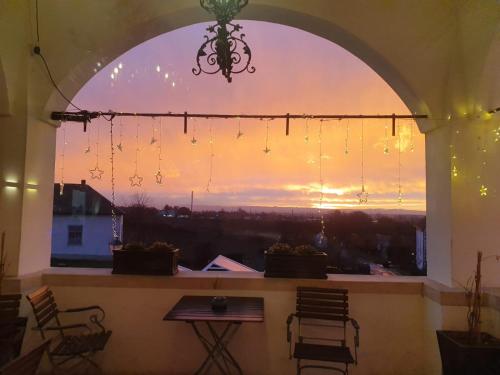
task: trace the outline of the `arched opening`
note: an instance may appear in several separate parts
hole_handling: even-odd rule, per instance
[[[388,83],[403,101],[412,113],[428,113],[427,103],[415,92],[411,85],[391,62],[373,47],[368,40],[361,39],[347,29],[341,27],[329,20],[312,15],[308,12],[294,9],[285,5],[281,6],[250,3],[241,16],[249,20],[264,21],[294,27],[326,39],[342,47],[363,61]],[[184,4],[178,9],[168,9],[164,7],[157,9],[150,9],[151,13],[135,22],[125,22],[125,29],[120,29],[115,33],[109,32],[110,36],[102,39],[91,50],[69,62],[63,78],[60,83],[62,89],[71,97],[76,94],[85,83],[93,76],[96,63],[100,61],[104,66],[132,48],[156,36],[184,27],[209,20],[208,16],[200,7],[189,4]],[[62,110],[67,105],[54,90],[48,100],[44,112],[49,113],[56,109]],[[63,14],[64,9],[55,9]]]
[[[190,121],[188,135],[182,134],[182,121],[167,120],[162,125],[158,119],[131,119],[116,122],[115,139],[125,151],[120,150],[116,179],[119,203],[128,204],[133,193],[146,191],[151,199],[147,203],[161,210],[165,206],[189,206],[189,196],[192,191],[198,211],[234,210],[240,208],[245,211],[264,206],[269,213],[274,206],[282,206],[282,212],[296,217],[313,215],[315,223],[310,230],[320,231],[318,208],[425,211],[424,143],[413,122],[404,121],[397,125],[401,139],[391,136],[390,123],[382,120],[342,122],[292,121],[290,138],[285,136],[284,125],[275,121],[268,124],[264,121],[224,121],[215,124],[209,120]],[[99,61],[92,68],[95,75],[73,99],[78,106],[94,110],[173,112],[192,110],[204,113],[333,113],[408,113],[408,109],[397,95],[373,70],[339,46],[298,29],[270,23],[245,21],[249,42],[256,41],[254,63],[260,70],[254,75],[240,75],[230,86],[220,77],[193,77],[190,66],[207,24],[193,25],[152,39],[133,49],[106,65]],[[66,141],[60,135],[59,145],[70,142],[71,148],[64,154],[60,145],[56,181],[77,182],[86,178],[89,185],[110,196],[109,168],[103,166],[109,159],[109,128],[106,122],[98,123],[85,135],[77,125],[63,125]],[[360,206],[358,197],[363,173],[372,186],[369,205]],[[402,150],[404,161],[410,163],[405,170],[398,169],[398,149]],[[134,176],[141,177],[141,186],[131,187],[129,181]],[[275,242],[284,236],[275,230],[268,233]],[[366,153],[365,170],[361,171],[363,147]],[[158,185],[154,177],[160,171],[164,182]],[[96,170],[103,171],[103,179],[93,178]],[[404,193],[404,202],[398,202],[398,190]],[[163,136],[167,145],[158,149]],[[270,157],[263,153],[269,146],[271,150]],[[363,133],[366,138],[362,146],[359,141]],[[371,245],[378,241],[374,232]],[[141,167],[133,169],[138,159]],[[245,137],[238,139],[240,129]],[[320,189],[320,178],[325,182]],[[320,140],[324,151],[318,148]]]

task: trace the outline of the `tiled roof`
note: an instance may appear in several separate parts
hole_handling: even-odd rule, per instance
[[[72,183],[64,184],[63,193],[61,196],[60,191],[60,183],[54,183],[54,192],[53,215],[84,215],[88,216],[101,215],[111,215],[112,211],[112,205],[110,201],[90,186],[84,183],[80,184],[74,184]],[[115,209],[116,214],[123,215],[123,212],[118,209]]]

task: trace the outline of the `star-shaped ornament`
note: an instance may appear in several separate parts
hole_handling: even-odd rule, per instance
[[[197,139],[193,136],[192,140],[191,138],[191,143],[192,145],[196,145],[197,141]]]
[[[269,154],[271,151],[271,149],[266,146],[266,148],[262,151],[266,154]]]
[[[309,136],[306,135],[304,138],[304,140],[306,143],[309,142]]]
[[[89,145],[88,147],[86,147],[84,151],[86,155],[87,154],[90,153],[91,149]]]
[[[139,176],[136,171],[136,173],[133,176],[129,177],[129,180],[132,187],[134,187],[134,186],[138,187],[142,186],[143,177]]]
[[[97,164],[94,169],[89,170],[92,179],[96,179],[100,180],[102,178],[102,174],[105,172],[103,170],[99,169],[99,167]]]
[[[157,141],[157,139],[153,136],[150,141],[150,145],[152,145],[156,143]]]
[[[156,183],[158,184],[162,184],[163,175],[162,175],[160,170],[159,169],[156,175],[155,174]]]
[[[488,192],[488,188],[484,185],[481,185],[480,190],[480,196],[484,197],[487,196]]]
[[[362,204],[367,203],[368,199],[368,194],[365,190],[363,186],[361,192],[357,194],[358,200],[359,200],[359,204]]]
[[[238,139],[242,137],[244,133],[240,131],[239,130],[236,136],[236,139]]]
[[[385,146],[384,149],[384,154],[387,154],[385,155],[389,154],[389,150],[388,146]]]
[[[123,147],[121,142],[117,145],[117,149],[121,152],[123,151]]]

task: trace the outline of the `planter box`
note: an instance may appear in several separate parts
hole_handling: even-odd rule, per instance
[[[500,340],[486,333],[482,333],[483,343],[477,345],[468,343],[468,332],[462,331],[436,331],[442,363],[443,375],[474,375],[479,374],[483,375],[496,374],[500,374]]]
[[[327,279],[327,253],[320,253],[312,255],[300,255],[278,254],[265,254],[265,277],[286,278],[302,278],[323,279]]]
[[[178,271],[177,262],[179,254],[179,248],[172,252],[148,251],[139,251],[117,250],[113,250],[113,274],[131,274],[154,275],[175,275]]]

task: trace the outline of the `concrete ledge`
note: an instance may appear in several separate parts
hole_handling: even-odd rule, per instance
[[[2,287],[0,292],[5,294],[14,293],[19,293],[36,288],[43,285],[42,276],[44,272],[39,272],[16,277],[6,277],[3,281]]]
[[[392,294],[422,294],[423,277],[393,277],[354,275],[331,275],[325,280],[265,278],[262,273],[248,272],[208,272],[194,271],[180,272],[174,276],[112,275],[110,269],[51,268],[45,271],[42,278],[44,284],[59,286],[74,286],[132,288],[198,289],[241,290],[260,290],[279,291],[294,290],[298,286],[311,286],[337,288],[347,288],[353,293]]]
[[[368,294],[393,294],[420,295],[436,302],[443,306],[468,306],[463,289],[449,287],[424,277],[398,276],[350,275],[329,275],[327,280],[266,278],[259,272],[218,272],[180,271],[176,276],[118,275],[113,275],[110,269],[80,268],[50,268],[45,271],[16,278],[6,278],[3,293],[18,293],[33,289],[42,285],[69,287],[139,288],[166,289],[229,290],[255,290],[278,291],[292,291],[298,286],[304,286],[334,288],[347,288],[351,293]],[[485,305],[500,312],[500,289],[486,289],[483,300]]]

